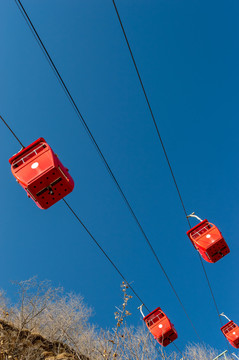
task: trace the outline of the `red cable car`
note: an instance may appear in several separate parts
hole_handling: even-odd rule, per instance
[[[11,165],[11,170],[18,183],[24,188],[28,195],[36,204],[39,208],[44,209],[48,208],[70,193],[74,187],[74,182],[68,171],[68,169],[63,166],[57,156],[43,138],[40,138],[10,158],[9,162]]]
[[[215,263],[230,252],[230,250],[227,244],[218,228],[207,220],[202,220],[193,214],[189,215],[190,216],[195,217],[200,220],[200,223],[195,226],[188,231],[187,230],[187,234],[194,246],[200,253],[204,260],[211,263]]]
[[[236,348],[239,348],[239,326],[237,325],[223,314],[220,314],[225,317],[229,320],[229,322],[220,328],[223,334],[227,339],[232,346]]]
[[[140,310],[147,327],[154,337],[159,343],[161,345],[165,347],[175,340],[178,336],[173,324],[171,323],[169,319],[161,309],[160,307],[157,308],[146,316],[145,317],[142,311],[142,306],[141,304]]]

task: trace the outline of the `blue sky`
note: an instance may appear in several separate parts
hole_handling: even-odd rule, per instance
[[[207,218],[220,228],[231,250],[230,254],[216,264],[205,264],[220,311],[239,323],[238,304],[238,176],[238,82],[239,78],[238,61],[239,6],[237,1],[171,0],[129,1],[123,0],[117,4],[179,186],[188,212],[194,211],[202,218]],[[41,0],[24,0],[23,4],[60,72],[101,149],[125,193],[203,340],[212,346],[224,350],[226,345],[198,256],[186,235],[187,223],[151,119],[111,1]],[[13,0],[0,3],[1,20],[0,95],[1,114],[26,146],[42,135],[68,168],[75,182],[75,189],[66,199],[133,286],[151,310],[160,305],[174,323],[179,335],[177,344],[182,350],[187,342],[198,342],[196,337],[168,283],[161,271],[91,142]],[[35,275],[83,295],[87,304],[94,308],[94,322],[103,327],[114,326],[114,309],[121,303],[120,278],[67,209],[62,201],[45,211],[39,209],[16,183],[11,173],[8,159],[21,148],[3,124],[0,127],[1,151],[1,224],[0,228],[1,248],[1,287],[13,295],[13,289],[9,281],[26,279]],[[134,298],[131,303],[132,323],[138,325],[141,321],[138,311],[139,302]]]

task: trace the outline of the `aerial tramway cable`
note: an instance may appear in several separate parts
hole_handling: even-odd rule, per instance
[[[30,18],[22,4],[20,0],[15,0],[18,7],[29,27],[42,51],[55,74],[59,82],[68,98],[76,113],[83,125],[101,158],[106,168],[113,180],[117,188],[124,200],[128,208],[136,223],[144,237],[150,249],[164,274],[180,304],[186,316],[199,340],[201,341],[201,339],[183,304],[172,283],[164,268],[159,259],[153,247],[140,223],[130,204],[125,195],[121,187],[109,165],[102,152],[93,135],[85,121],[67,86],[66,85],[57,68],[48,52]]]
[[[63,200],[68,208],[74,216],[80,223],[88,234],[99,248],[103,253],[108,260],[110,262],[121,277],[127,284],[131,290],[139,300],[143,303],[139,296],[138,295],[127,280],[124,277],[120,271],[117,267],[109,257],[98,242],[88,229],[81,220],[69,204],[64,198]],[[174,342],[172,343],[180,354],[184,357],[181,351],[175,343]],[[150,312],[150,311],[146,305],[144,303],[144,305],[148,312]],[[155,348],[162,358],[162,356],[159,352],[158,348],[155,347]]]
[[[115,0],[112,0],[116,14],[118,19],[129,51],[140,83],[147,105],[157,133],[160,142],[172,177],[175,186],[182,206],[186,219],[190,228],[191,228],[191,226],[189,218],[188,219],[186,208],[183,201],[177,182],[170,162],[167,153],[166,149],[164,144],[157,124],[155,118],[154,114],[147,95],[143,82],[136,63],[133,53],[126,34],[123,24],[116,5]],[[220,316],[220,311],[219,313],[218,307],[207,273],[201,257],[198,252],[198,255],[202,266],[210,292],[212,297],[215,308],[219,318],[220,323],[222,323]]]
[[[10,127],[2,117],[0,114],[0,118],[10,131],[22,147],[23,149],[24,147],[24,145],[22,143]]]
[[[129,287],[133,293],[138,299],[142,304],[144,302],[126,279],[119,269],[107,254],[99,243],[91,233],[84,223],[83,222],[75,212],[69,204],[64,198],[63,200],[64,202],[68,208],[81,225],[101,251],[107,259],[112,265],[121,277]],[[17,136],[15,134],[11,128],[3,118],[0,114],[0,118],[11,132],[23,148],[24,148],[24,146]],[[144,304],[144,305],[148,311],[150,311],[148,307]]]
[[[101,251],[108,260],[110,262],[121,277],[127,284],[131,290],[138,299],[141,303],[142,301],[142,300],[132,287],[128,281],[125,278],[118,268],[110,258],[104,250],[99,243],[91,233],[88,228],[87,228],[79,217],[69,204],[64,198],[63,200],[64,202],[68,208],[77,220],[82,226],[91,238]],[[148,307],[144,306],[146,307],[148,311],[150,311]]]
[[[69,210],[77,220],[82,226],[87,233],[98,247],[103,254],[111,264],[120,276],[128,286],[131,290],[132,292],[137,298],[141,303],[143,303],[148,312],[150,312],[149,308],[146,305],[131,285],[126,279],[119,269],[107,254],[100,244],[99,243],[86,226],[76,213],[65,199],[63,199],[64,203],[65,203]],[[0,114],[0,118],[23,148],[24,148],[24,146],[20,140],[16,135],[11,128],[3,118]],[[173,343],[173,344],[180,354],[184,357],[180,349]],[[162,358],[163,360],[164,358],[162,355],[159,351],[157,347],[155,347],[156,350]]]
[[[144,94],[145,99],[147,103],[152,119],[159,139],[166,159],[168,165],[175,185],[186,217],[187,217],[187,214],[185,206],[180,192],[173,172],[164,144],[157,125],[154,114],[153,113],[152,108],[149,101],[143,82],[138,69],[135,59],[128,40],[122,21],[117,8],[116,4],[114,0],[112,0],[120,25],[124,35],[125,40],[127,44],[132,60],[141,86]],[[188,219],[188,221],[190,227],[190,223]]]

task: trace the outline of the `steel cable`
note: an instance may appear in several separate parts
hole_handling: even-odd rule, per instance
[[[98,247],[104,255],[112,265],[121,277],[127,284],[133,293],[138,299],[144,305],[148,312],[150,312],[149,308],[148,308],[136,292],[130,284],[125,278],[118,268],[110,258],[99,243],[91,233],[89,230],[75,212],[65,199],[63,198],[64,203],[65,203],[68,208],[79,222],[88,234]],[[0,117],[1,119],[14,136],[17,140],[22,146],[24,148],[23,144],[22,143],[10,127],[2,117],[0,114]]]
[[[34,26],[20,0],[15,0],[16,3],[35,38],[42,51],[46,57],[59,82],[63,88],[69,100],[81,121],[83,125],[101,158],[106,168],[113,180],[117,188],[125,202],[128,208],[136,223],[144,237],[158,263],[170,285],[180,304],[183,310],[193,329],[200,341],[202,341],[194,325],[182,303],[176,291],[165,270],[153,248],[153,247],[141,225],[138,219],[125,195],[114,174],[111,169],[102,152],[94,137],[84,119],[80,111],[58,70],[47,50]]]
[[[3,122],[13,135],[20,144],[22,147],[23,149],[24,147],[24,145],[22,143],[10,127],[6,122],[0,114],[0,118]]]
[[[123,275],[119,269],[107,254],[100,244],[99,243],[79,217],[72,208],[67,201],[63,198],[63,200],[66,205],[70,211],[77,220],[88,234],[103,254],[111,264],[120,276],[125,282],[131,290],[133,294],[137,297],[140,302],[144,305],[148,312],[150,312],[149,308],[147,306],[140,297]],[[24,149],[24,146],[20,140],[16,135],[15,133],[7,123],[2,117],[0,114],[0,117],[3,122],[10,131],[12,134],[16,139],[22,146]],[[180,353],[182,356],[182,353],[178,347],[173,343],[175,347]],[[159,352],[158,348],[155,347],[156,351],[162,356]]]
[[[117,8],[116,4],[114,0],[112,0],[122,31],[126,42],[137,74],[143,93],[150,113],[160,142],[172,177],[183,209],[185,215],[190,229],[191,227],[190,222],[187,216],[187,212],[178,185],[170,162],[168,157],[167,152],[162,139],[158,126],[156,122],[155,117],[146,92],[144,85],[137,66],[134,56],[127,37],[122,21]],[[209,288],[217,313],[219,317],[219,320],[221,324],[221,321],[220,316],[217,304],[212,289],[208,276],[200,255],[198,253],[203,269]]]
[[[63,198],[63,200],[66,205],[71,212],[78,221],[82,226],[91,238],[101,251],[108,260],[112,265],[121,277],[127,284],[131,290],[141,303],[144,304],[144,305],[148,312],[150,312],[149,308],[148,308],[136,292],[130,284],[125,278],[118,268],[110,258],[99,243],[91,233],[89,230],[82,221],[72,208],[67,201]]]

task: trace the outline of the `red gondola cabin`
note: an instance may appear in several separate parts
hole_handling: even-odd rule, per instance
[[[227,244],[218,228],[214,225],[210,223],[205,219],[198,224],[194,227],[187,231],[187,234],[194,246],[200,253],[204,260],[211,263],[215,263],[230,252],[230,250]]]
[[[32,198],[39,208],[46,209],[53,205],[72,191],[74,187],[74,182],[68,171],[68,169],[63,166],[57,156],[43,138],[40,138],[10,158],[9,161],[11,165],[11,170],[18,183],[24,188],[30,198]]]
[[[178,336],[173,324],[170,321],[163,311],[162,311],[160,307],[158,307],[153,311],[143,318],[149,330],[157,341],[163,346],[165,347],[175,340]]]
[[[221,326],[221,330],[224,335],[232,346],[236,348],[239,348],[239,329],[238,325],[237,325],[232,321],[230,321],[222,327]]]

